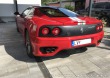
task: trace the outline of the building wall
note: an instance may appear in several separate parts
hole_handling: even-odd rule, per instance
[[[94,0],[92,1],[96,3],[101,2],[110,2],[110,0]],[[91,0],[86,0],[86,2],[85,6],[86,4],[85,8],[87,8],[89,5],[89,1]]]
[[[59,3],[55,3],[53,4],[47,4],[50,6],[55,6],[60,7],[60,4]]]
[[[67,5],[75,6],[74,2],[62,2],[62,7],[65,7]]]
[[[73,2],[62,2],[61,7],[65,7],[66,5],[70,5],[74,7],[75,7],[75,3]],[[60,7],[60,3],[59,2],[57,3],[49,3],[48,6],[55,6]]]
[[[0,19],[4,20],[6,22],[10,21],[14,21],[14,12],[16,11],[15,8],[14,0],[0,0]],[[21,14],[22,12],[22,11],[28,7],[33,5],[40,6],[41,4],[41,0],[17,0],[18,2],[18,10]]]

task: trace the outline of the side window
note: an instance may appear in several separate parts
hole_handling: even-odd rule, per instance
[[[22,15],[23,17],[27,16],[30,10],[30,8],[27,8],[27,9],[23,11]]]
[[[34,14],[34,10],[36,9],[32,8],[29,12],[28,14],[29,16],[33,16]]]

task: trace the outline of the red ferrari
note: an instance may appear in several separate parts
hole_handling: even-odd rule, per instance
[[[102,22],[102,21],[92,17],[85,17],[81,16],[76,13],[71,11],[64,8],[56,7],[48,7],[32,6],[34,7],[30,7],[25,10],[24,10],[22,14],[19,14],[19,12],[15,12],[16,17],[17,31],[21,32],[24,38],[26,46],[28,56],[32,57],[33,55],[36,56],[53,56],[62,50],[74,48],[78,48],[92,46],[98,46],[101,41],[104,35],[103,27]]]

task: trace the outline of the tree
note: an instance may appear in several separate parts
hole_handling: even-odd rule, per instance
[[[65,8],[70,10],[73,11],[74,11],[74,6],[69,5],[65,5]]]
[[[56,2],[60,0],[41,0],[42,5],[46,5],[50,2]]]
[[[46,5],[50,2],[55,2],[62,1],[64,0],[41,0],[41,4],[44,5]],[[73,1],[71,0],[66,0],[69,1]]]

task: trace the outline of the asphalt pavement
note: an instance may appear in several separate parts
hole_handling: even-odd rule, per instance
[[[110,33],[110,27],[104,27],[104,31],[108,33]]]

